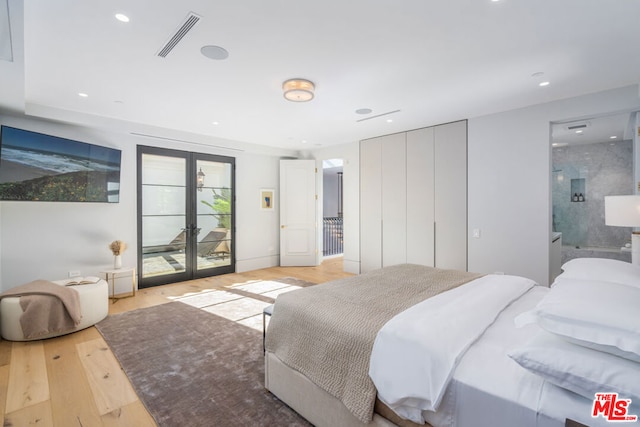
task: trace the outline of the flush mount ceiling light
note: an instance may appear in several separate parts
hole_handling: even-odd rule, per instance
[[[284,92],[284,96],[287,100],[295,102],[306,102],[312,100],[314,97],[314,91],[315,87],[314,83],[308,80],[304,79],[297,79],[290,79],[284,82],[282,86]]]

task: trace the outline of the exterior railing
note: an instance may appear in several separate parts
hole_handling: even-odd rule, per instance
[[[323,220],[323,256],[342,254],[343,252],[343,217],[325,217]]]

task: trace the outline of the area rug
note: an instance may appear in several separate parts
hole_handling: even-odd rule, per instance
[[[159,426],[311,426],[306,421],[264,388],[264,364],[261,332],[180,302],[169,303],[110,316],[96,325],[123,368],[139,397]]]

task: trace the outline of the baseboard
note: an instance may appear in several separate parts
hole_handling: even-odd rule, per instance
[[[343,262],[343,270],[348,273],[359,274],[360,272],[360,262],[351,260],[344,259]]]
[[[244,260],[236,260],[236,272],[240,273],[250,271],[273,267],[279,266],[279,254],[263,257],[255,258]]]

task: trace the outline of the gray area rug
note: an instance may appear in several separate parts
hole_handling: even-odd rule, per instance
[[[159,426],[311,426],[305,420],[264,388],[264,364],[261,332],[180,302],[172,302],[165,304],[110,316],[96,325],[123,368],[140,398]]]

